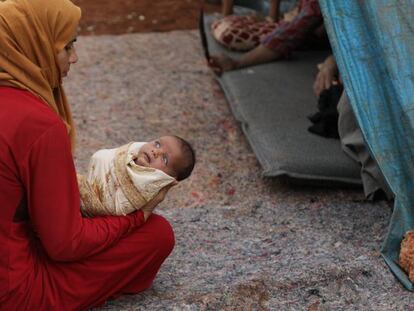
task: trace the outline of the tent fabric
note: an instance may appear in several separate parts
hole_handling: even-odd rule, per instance
[[[401,241],[405,232],[414,227],[414,77],[414,59],[414,4],[412,0],[383,0],[361,1],[357,0],[339,1],[320,0],[326,27],[349,99],[370,151],[379,165],[388,183],[395,195],[394,209],[388,233],[382,247],[382,256],[393,272],[406,288],[412,291],[414,286],[398,265],[398,257]]]
[[[327,52],[299,52],[294,61],[281,61],[224,73],[218,80],[227,98],[236,119],[241,122],[242,128],[263,169],[263,176],[268,177],[276,177],[287,176],[290,180],[313,184],[334,184],[361,185],[359,165],[345,155],[342,151],[339,140],[325,138],[309,133],[307,129],[312,123],[306,117],[316,111],[317,101],[313,94],[312,87],[316,70],[316,64],[320,62],[327,56]],[[226,53],[238,58],[239,54],[225,50],[212,38],[209,25],[216,16],[210,15],[205,17],[205,26],[209,47],[211,54]],[[238,10],[238,14],[247,12]]]

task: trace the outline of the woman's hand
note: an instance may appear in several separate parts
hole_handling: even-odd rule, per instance
[[[164,200],[167,193],[171,188],[177,184],[177,182],[176,181],[160,190],[158,194],[149,202],[145,205],[142,209],[144,216],[145,222],[149,218],[156,206],[162,202]]]
[[[279,53],[261,44],[248,52],[244,53],[240,58],[236,60],[229,57],[223,54],[219,56],[211,56],[208,65],[216,74],[220,76],[224,71],[228,71],[247,67],[261,64],[277,60],[282,56]]]
[[[317,75],[313,87],[314,93],[318,98],[323,90],[329,89],[331,85],[338,83],[338,69],[334,57],[331,55],[322,63],[318,65],[319,71]]]
[[[238,68],[238,62],[235,60],[223,54],[219,55],[211,56],[208,65],[214,72],[216,74],[219,76],[225,71],[230,71]]]

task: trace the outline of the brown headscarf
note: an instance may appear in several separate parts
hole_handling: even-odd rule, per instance
[[[27,90],[39,97],[59,115],[67,126],[73,149],[75,141],[75,129],[70,109],[62,85],[62,79],[57,60],[57,55],[74,37],[81,15],[81,9],[68,0],[7,0],[3,2],[0,0],[0,85],[11,86]]]

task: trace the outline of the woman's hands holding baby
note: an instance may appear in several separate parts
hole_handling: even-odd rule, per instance
[[[178,183],[177,181],[176,181],[168,185],[162,189],[160,191],[157,195],[142,208],[143,214],[144,212],[144,218],[146,222],[148,218],[149,218],[156,206],[162,202],[164,200],[167,193],[170,189]]]

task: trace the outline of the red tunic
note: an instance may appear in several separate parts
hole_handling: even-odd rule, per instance
[[[165,219],[154,214],[145,223],[142,211],[126,216],[108,216],[89,219],[81,217],[79,193],[69,140],[65,126],[58,116],[39,99],[28,92],[8,87],[0,87],[0,310],[81,310],[101,304],[107,299],[121,294],[142,291],[150,286],[160,266],[173,248],[174,238],[171,227]],[[27,206],[27,217],[17,216],[16,211],[19,206]]]

